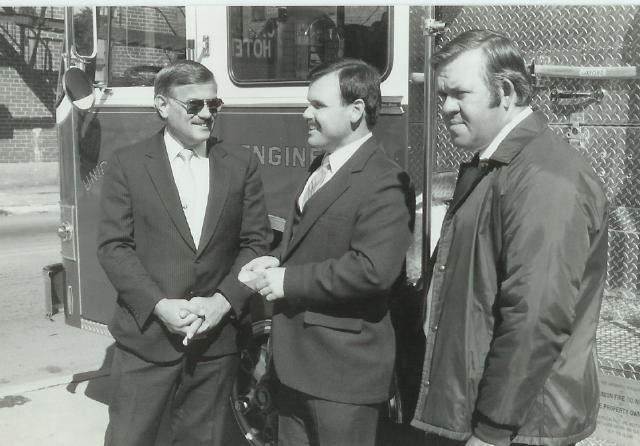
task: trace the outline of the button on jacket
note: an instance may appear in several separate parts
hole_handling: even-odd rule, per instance
[[[587,162],[570,146],[552,133],[541,113],[535,112],[526,118],[505,138],[491,157],[489,169],[464,200],[454,201],[443,224],[432,281],[429,325],[434,330],[428,330],[421,388],[412,425],[426,431],[457,440],[468,439],[477,421],[514,432],[515,443],[563,445],[584,439],[595,430],[598,405],[598,388],[595,337],[606,274],[607,252],[607,203],[599,180]]]

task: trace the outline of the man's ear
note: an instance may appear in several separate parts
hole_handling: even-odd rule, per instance
[[[168,113],[167,109],[168,103],[167,98],[162,95],[156,95],[154,98],[154,104],[156,109],[158,113],[162,119],[167,119]]]
[[[365,105],[362,99],[356,99],[351,105],[352,114],[351,115],[351,123],[353,124],[361,122],[364,117],[365,111]]]
[[[510,80],[506,79],[502,81],[500,92],[501,100],[501,104],[506,111],[512,106],[514,106],[518,101],[518,100],[513,83]]]

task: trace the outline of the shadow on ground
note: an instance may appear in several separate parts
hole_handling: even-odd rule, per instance
[[[75,393],[79,383],[88,382],[85,392],[86,396],[103,404],[108,405],[111,385],[110,372],[115,346],[113,342],[105,351],[105,357],[102,364],[99,369],[75,374],[74,373],[72,381],[67,385],[66,390],[71,393]]]

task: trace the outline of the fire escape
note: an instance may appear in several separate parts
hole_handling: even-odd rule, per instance
[[[55,124],[54,113],[60,49],[64,27],[62,12],[63,7],[1,7],[0,12],[0,68],[13,68],[26,87],[33,93],[48,112],[50,118],[25,116],[13,117],[9,109],[14,105],[8,102],[16,100],[0,96],[0,119],[6,122],[11,122],[10,131],[38,127],[51,127]],[[11,135],[0,135],[2,137],[11,137]]]

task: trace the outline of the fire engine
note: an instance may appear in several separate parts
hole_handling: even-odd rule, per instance
[[[304,180],[309,164],[317,152],[308,146],[302,112],[306,106],[307,74],[317,64],[343,57],[361,58],[380,70],[383,107],[374,135],[382,142],[402,149],[386,154],[408,170],[418,191],[415,241],[407,256],[407,283],[399,294],[421,295],[420,284],[460,162],[469,156],[452,146],[439,115],[429,58],[434,50],[460,32],[474,28],[491,28],[513,38],[524,52],[536,88],[532,106],[544,112],[553,128],[588,159],[603,181],[610,205],[608,279],[598,331],[598,347],[602,393],[598,430],[582,444],[616,444],[622,446],[640,445],[640,277],[640,193],[640,87],[637,67],[640,63],[640,8],[628,5],[546,6],[232,6],[216,5],[175,7],[65,7],[65,39],[56,114],[60,154],[61,266],[57,276],[59,302],[68,324],[106,334],[116,295],[96,259],[96,230],[101,182],[112,151],[155,134],[162,126],[153,107],[153,76],[167,63],[184,58],[200,61],[214,72],[224,104],[213,133],[234,149],[254,151],[260,160],[270,222],[277,240],[284,226],[295,185]],[[231,401],[240,427],[250,445],[274,444],[276,433],[268,370],[269,308],[256,298],[250,305],[253,317]],[[402,373],[398,373],[397,395],[388,403],[390,418],[401,426],[411,419],[410,402],[404,402]]]

